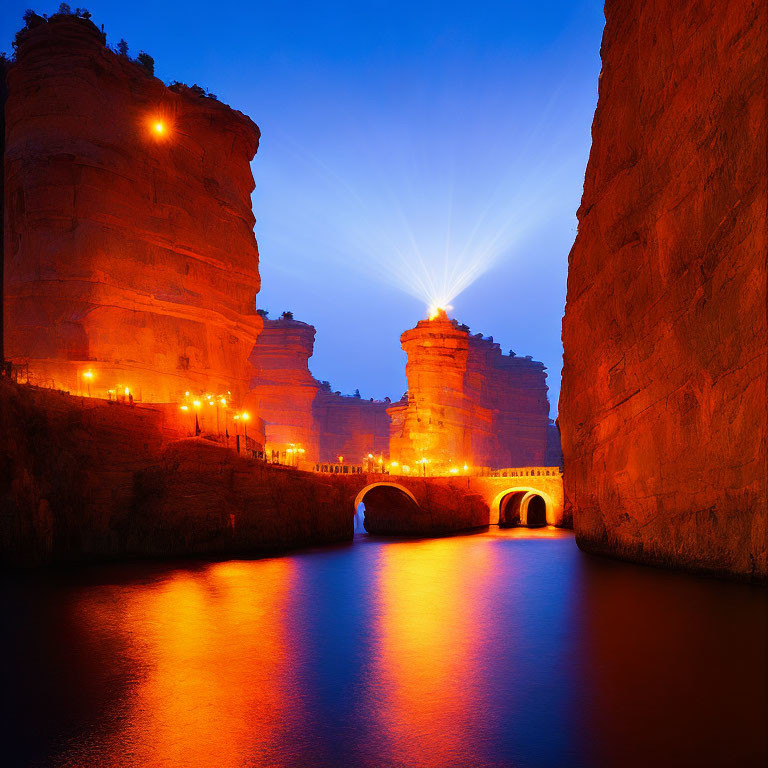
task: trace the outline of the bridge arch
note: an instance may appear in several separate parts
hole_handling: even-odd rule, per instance
[[[551,496],[543,490],[529,486],[519,485],[521,486],[512,486],[498,493],[494,498],[490,506],[490,524],[499,524],[502,511],[509,511],[515,516],[519,516],[520,525],[529,525],[529,510],[531,513],[531,522],[541,513],[540,504],[535,499],[541,499],[544,505],[543,516],[547,525],[556,525],[556,510],[555,503]],[[513,504],[515,508],[511,510],[506,509],[507,504]]]
[[[383,486],[392,487],[404,493],[418,506],[419,506],[418,502],[412,492],[407,488],[400,484],[392,482],[381,481],[379,482],[374,482],[367,485],[358,493],[354,501],[353,510],[356,511],[360,503],[362,503],[365,495],[373,488]]]

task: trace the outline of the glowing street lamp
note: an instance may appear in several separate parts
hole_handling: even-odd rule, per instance
[[[84,379],[86,380],[87,388],[87,392],[89,399],[91,396],[90,387],[90,383],[94,376],[93,371],[89,369],[82,374]]]
[[[246,440],[246,449],[247,447],[247,421],[248,421],[250,417],[249,413],[245,412],[244,411],[241,415],[241,419],[243,420],[244,424],[244,432]]]

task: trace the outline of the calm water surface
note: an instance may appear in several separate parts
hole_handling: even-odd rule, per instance
[[[766,590],[596,559],[579,553],[570,534],[553,530],[491,532],[436,540],[398,541],[361,537],[351,545],[256,561],[113,565],[2,579],[3,765],[152,767],[345,766],[765,766],[767,755]]]

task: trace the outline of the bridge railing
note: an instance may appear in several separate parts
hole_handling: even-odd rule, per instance
[[[363,464],[352,464],[324,463],[320,462],[315,464],[313,467],[313,472],[332,474],[363,474]]]
[[[433,471],[421,473],[416,471],[409,473],[400,473],[391,469],[384,469],[374,472],[363,464],[345,464],[325,462],[319,462],[312,465],[312,471],[327,474],[366,474],[400,475],[404,477],[456,477],[457,473],[445,472],[438,473]],[[532,477],[562,477],[562,469],[558,467],[540,467],[506,468],[494,470],[487,467],[473,467],[468,471],[462,472],[460,476],[489,477],[499,478]]]
[[[481,476],[496,477],[528,477],[551,476],[558,477],[562,476],[562,469],[559,467],[527,467],[523,468],[506,468],[494,470],[487,469],[487,473],[481,473]]]

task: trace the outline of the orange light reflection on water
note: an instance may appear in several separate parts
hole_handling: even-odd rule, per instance
[[[127,704],[122,724],[106,739],[114,743],[96,745],[101,765],[106,754],[112,759],[105,765],[201,768],[241,766],[245,754],[268,762],[267,752],[280,738],[276,733],[290,697],[284,695],[290,668],[291,644],[285,626],[285,603],[291,588],[295,564],[288,558],[260,562],[258,570],[244,562],[219,563],[206,567],[204,574],[181,571],[165,584],[134,590],[122,605],[120,628],[127,642],[127,655],[135,654],[142,671]]]
[[[419,766],[448,766],[467,759],[467,743],[461,730],[484,714],[476,708],[482,697],[482,677],[475,674],[488,660],[482,629],[486,621],[483,603],[475,600],[478,585],[493,577],[495,554],[491,546],[468,548],[462,539],[447,538],[381,547],[378,572],[377,675],[381,684],[377,716],[379,733],[385,734],[388,764],[408,765],[417,759]]]

